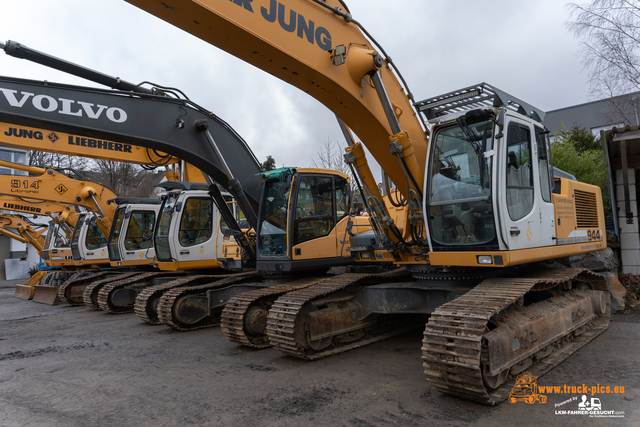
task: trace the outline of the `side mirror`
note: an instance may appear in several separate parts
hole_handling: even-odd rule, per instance
[[[499,128],[499,132],[495,137],[498,139],[503,137],[504,136],[503,131],[504,133],[505,117],[505,109],[502,109],[500,112],[496,121],[496,123]]]
[[[351,188],[350,184],[346,183],[344,189],[344,195],[346,207],[346,211],[350,211],[351,206],[352,202],[352,195]]]

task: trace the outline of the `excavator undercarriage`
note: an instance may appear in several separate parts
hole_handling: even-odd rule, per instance
[[[607,283],[603,275],[580,269],[544,270],[522,278],[495,278],[486,280],[459,298],[435,309],[425,328],[422,352],[425,372],[434,387],[439,391],[487,404],[496,404],[508,398],[517,374],[527,370],[536,376],[543,375],[607,329],[611,312]]]

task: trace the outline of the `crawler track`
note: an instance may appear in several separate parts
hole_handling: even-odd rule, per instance
[[[191,286],[223,279],[234,276],[230,274],[228,275],[200,275],[184,277],[168,282],[148,287],[143,290],[136,298],[134,306],[134,310],[137,316],[146,323],[153,324],[161,324],[162,322],[158,319],[157,304],[163,293],[174,288],[191,285]]]
[[[78,277],[72,277],[63,283],[58,289],[58,294],[60,302],[66,303],[72,305],[80,305],[84,304],[79,291],[76,300],[71,295],[75,287],[85,286],[93,281],[99,280],[110,272],[105,271],[101,271]]]
[[[391,316],[383,317],[382,321],[374,325],[369,325],[359,330],[345,336],[332,337],[317,347],[325,347],[317,350],[301,342],[300,333],[295,333],[304,327],[304,306],[316,299],[340,292],[353,285],[357,286],[384,281],[409,279],[410,275],[403,269],[379,274],[364,274],[348,273],[326,279],[311,286],[285,294],[277,300],[269,311],[267,322],[267,333],[269,341],[274,348],[293,356],[308,360],[314,360],[347,351],[389,338],[415,328],[415,324],[407,321],[405,317]]]
[[[121,281],[133,277],[137,276],[142,274],[139,272],[128,272],[114,277],[93,281],[90,282],[85,288],[83,292],[83,298],[84,304],[93,310],[101,310],[98,301],[98,294],[102,287],[106,285],[115,281]]]
[[[426,375],[434,388],[442,392],[487,404],[496,404],[508,398],[516,377],[526,362],[533,363],[525,368],[535,376],[542,376],[607,329],[610,317],[610,308],[607,283],[601,275],[578,269],[559,269],[554,271],[545,270],[529,277],[512,279],[496,278],[486,280],[460,297],[439,307],[432,315],[425,328],[422,352],[422,357]],[[560,308],[564,301],[581,298],[576,291],[565,292],[563,296],[553,296],[545,301],[534,303],[528,307],[520,307],[518,303],[530,291],[567,287],[572,283],[589,284],[590,288],[607,292],[606,313],[584,319],[583,323],[564,331],[564,335],[545,345],[544,351],[514,357],[511,350],[500,356],[511,365],[501,373],[504,377],[490,387],[484,374],[489,370],[487,362],[495,354],[488,354],[487,336],[506,329],[499,329],[521,315],[529,317],[538,316],[542,319]],[[535,344],[536,336],[531,334],[530,338]],[[580,317],[580,313],[573,313],[574,317]]]
[[[213,314],[198,323],[190,325],[180,322],[174,315],[174,305],[180,297],[191,295],[200,295],[204,294],[209,290],[219,288],[233,284],[251,280],[261,279],[259,272],[253,270],[252,272],[240,273],[232,275],[232,276],[203,285],[189,286],[171,289],[165,292],[158,303],[158,319],[163,323],[175,329],[182,331],[187,331],[220,325],[220,316]]]
[[[132,277],[122,279],[108,283],[102,286],[97,295],[97,302],[101,310],[114,314],[120,314],[134,312],[134,305],[132,304],[125,307],[121,307],[114,305],[111,298],[114,293],[129,286],[138,284],[142,286],[147,285],[152,279],[167,276],[183,275],[185,272],[163,271],[158,271],[154,272],[143,273]]]
[[[223,309],[221,317],[221,328],[227,339],[235,343],[255,348],[264,348],[271,347],[266,334],[266,319],[268,311],[275,300],[286,293],[310,286],[326,278],[307,278],[296,280],[292,282],[263,288],[245,292],[230,299]],[[250,324],[248,331],[245,326],[245,322]]]

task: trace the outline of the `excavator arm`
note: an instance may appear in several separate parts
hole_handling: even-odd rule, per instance
[[[364,28],[355,20],[343,0],[239,0],[227,1],[205,0],[126,0],[134,5],[269,73],[309,94],[336,114],[343,131],[353,130],[384,171],[383,180],[387,200],[383,199],[367,163],[362,145],[348,137],[349,146],[345,158],[362,184],[367,206],[379,238],[387,248],[398,256],[398,252],[406,253],[410,246],[425,246],[424,226],[422,210],[424,176],[428,145],[425,128],[412,104],[413,97],[392,61]],[[397,217],[395,208],[403,208],[403,216]],[[390,191],[387,176],[396,186]]]
[[[23,197],[0,194],[0,209],[23,214],[30,214],[36,216],[49,216],[53,222],[60,225],[69,239],[78,219],[78,213],[73,205],[62,203],[51,200],[31,199]]]
[[[0,122],[15,128],[41,127],[55,133],[81,133],[84,137],[79,144],[98,149],[104,149],[104,141],[121,141],[115,144],[138,146],[169,153],[204,171],[213,180],[226,188],[242,188],[234,197],[244,197],[248,200],[242,208],[247,215],[258,210],[262,178],[254,174],[261,171],[259,163],[245,142],[229,125],[215,115],[192,103],[188,100],[118,91],[40,82],[4,77],[0,77]],[[0,132],[10,131],[0,126]]]
[[[114,193],[102,185],[84,180],[78,180],[70,178],[54,170],[22,165],[4,161],[0,161],[0,166],[25,171],[39,176],[32,176],[0,175],[0,192],[4,194],[41,200],[53,201],[81,206],[98,214],[98,224],[106,235],[110,234],[111,220],[116,207],[106,202],[117,197]]]
[[[27,198],[0,194],[0,209],[14,212],[25,215],[50,216],[58,216],[65,212],[70,210],[75,213],[75,210],[68,205],[50,200],[29,199]]]
[[[255,185],[246,182],[246,176],[251,176],[260,171],[262,167],[242,138],[227,124],[216,116],[193,103],[178,89],[152,84],[151,88],[127,82],[119,77],[114,77],[67,61],[30,48],[14,41],[10,41],[0,45],[8,55],[29,60],[104,85],[125,93],[140,96],[152,95],[157,99],[172,100],[188,103],[205,114],[222,126],[209,129],[209,123],[205,121],[198,122],[198,128],[205,136],[212,147],[226,179],[222,181],[216,180],[218,184],[223,185],[234,196],[245,213],[251,225],[255,227],[255,215],[254,211],[257,207],[255,200],[259,195],[259,190],[255,192]],[[97,104],[97,115],[92,108],[95,104],[77,101],[84,111],[72,111],[73,100],[60,100],[64,106],[59,113],[83,116],[83,112],[89,117],[97,119],[104,109],[110,120],[114,114],[118,116],[117,122],[126,121],[126,111]],[[141,148],[109,141],[100,141],[67,135],[68,144],[82,147],[97,148],[127,153],[140,152]],[[144,146],[149,160],[139,157],[136,163],[152,166],[162,166],[178,159],[158,151],[156,147]],[[182,161],[180,173],[167,179],[182,180],[193,182],[206,182],[201,171]],[[62,153],[87,157],[100,158],[100,150],[87,152],[81,148],[66,148]],[[114,153],[115,158],[107,156],[107,160],[128,161],[129,155]],[[227,144],[229,140],[235,141],[240,149],[230,152]],[[182,129],[185,124],[182,118],[178,118],[175,124]],[[46,147],[42,151],[59,152]],[[159,164],[155,157],[159,157],[165,163]],[[16,130],[15,135],[22,136],[22,132]],[[58,137],[48,134],[49,139]],[[4,135],[11,136],[11,130]],[[222,146],[217,146],[223,138]],[[230,153],[234,156],[225,158]],[[41,140],[43,132],[39,133]]]
[[[34,224],[24,217],[20,215],[0,214],[0,233],[22,243],[27,243],[32,245],[42,257],[42,253],[44,244],[44,239],[42,236],[47,230],[48,226]],[[8,228],[14,228],[16,232],[9,231]],[[40,230],[35,230],[37,226]]]
[[[363,29],[353,18],[343,1],[335,0],[238,0],[228,1],[206,0],[126,0],[130,3],[263,70],[309,94],[330,109],[355,132],[400,191],[406,198],[405,175],[394,154],[389,153],[389,144],[396,140],[402,144],[402,155],[413,178],[421,190],[427,151],[426,134],[411,103],[411,98],[392,70],[392,61],[363,33]]]

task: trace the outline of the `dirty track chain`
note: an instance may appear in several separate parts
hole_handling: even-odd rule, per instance
[[[137,316],[146,323],[153,324],[161,324],[162,322],[158,319],[157,312],[155,312],[148,306],[153,298],[171,289],[188,285],[199,284],[204,280],[211,282],[217,280],[233,276],[231,275],[199,275],[195,276],[190,276],[145,288],[136,298],[134,305],[134,310]]]
[[[97,302],[101,310],[114,314],[118,314],[129,313],[134,311],[133,307],[115,307],[110,302],[110,296],[118,290],[135,283],[148,281],[154,278],[169,275],[182,274],[171,271],[158,271],[154,272],[151,272],[139,274],[129,278],[125,278],[103,285],[97,294]]]
[[[84,276],[75,278],[71,278],[64,282],[58,289],[58,294],[60,302],[63,302],[72,305],[82,305],[84,302],[75,302],[70,300],[68,296],[69,293],[74,286],[82,286],[92,281],[99,279],[109,273],[105,271],[103,271]]]
[[[97,297],[100,290],[104,286],[115,281],[118,281],[134,276],[141,274],[138,272],[128,272],[111,278],[99,280],[88,284],[83,292],[83,298],[84,304],[88,306],[91,310],[101,310],[97,300]]]
[[[364,346],[411,330],[416,326],[402,321],[392,320],[390,324],[387,319],[381,320],[391,327],[387,332],[375,334],[371,333],[356,341],[345,343],[339,343],[333,342],[331,346],[319,351],[304,348],[297,343],[294,335],[297,322],[303,321],[303,319],[297,319],[298,314],[305,304],[315,299],[326,296],[344,289],[353,284],[383,282],[391,280],[399,280],[410,279],[410,275],[403,269],[377,274],[366,274],[348,273],[326,279],[312,286],[296,291],[285,294],[276,301],[269,312],[267,322],[267,335],[272,346],[282,352],[300,358],[308,360],[315,360]]]
[[[176,323],[173,314],[173,306],[178,298],[184,296],[191,294],[199,294],[204,293],[208,290],[218,288],[253,278],[259,278],[260,274],[256,271],[235,274],[227,278],[202,285],[182,287],[171,289],[165,292],[158,303],[158,319],[163,323],[175,329],[182,331],[187,331],[216,326],[220,325],[220,318],[216,316],[211,318],[196,325],[188,326]]]
[[[511,378],[495,389],[488,388],[483,380],[481,355],[483,335],[488,331],[488,323],[492,317],[507,308],[536,286],[542,289],[560,285],[576,278],[591,282],[597,290],[608,290],[607,285],[602,276],[581,269],[559,269],[552,272],[546,271],[524,278],[507,279],[501,278],[488,279],[458,298],[439,307],[431,316],[425,328],[422,351],[422,357],[425,373],[434,388],[444,393],[455,395],[467,399],[493,405],[507,399],[516,379]],[[558,349],[540,361],[535,363],[527,370],[536,376],[541,376],[552,369],[584,345],[606,330],[609,322],[609,316],[600,316],[590,323],[591,329],[578,337],[572,338],[570,333],[560,338],[554,344]]]
[[[221,315],[221,328],[227,339],[235,343],[255,348],[266,348],[271,347],[266,335],[256,336],[248,336],[244,329],[244,318],[249,308],[255,304],[269,301],[272,302],[283,294],[311,286],[324,279],[312,278],[306,278],[287,283],[268,287],[245,292],[230,299],[225,306]]]

